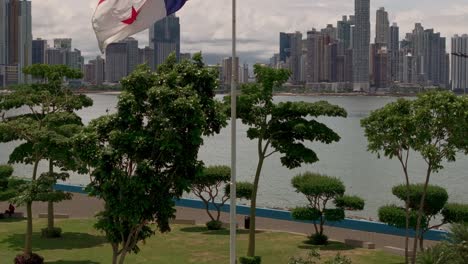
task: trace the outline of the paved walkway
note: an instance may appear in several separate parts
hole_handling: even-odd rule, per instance
[[[331,227],[326,226],[324,231],[331,239],[339,241],[344,241],[344,239],[352,239],[371,242],[375,243],[377,248],[382,248],[386,246],[398,247],[400,248],[404,247],[404,237],[368,232]],[[80,194],[74,194],[73,199],[69,201],[64,201],[55,205],[56,213],[68,214],[72,218],[88,218],[92,217],[103,208],[103,201]],[[305,235],[313,232],[313,225],[304,223],[257,217],[257,229],[300,233]],[[183,207],[177,207],[177,219],[195,220],[197,224],[203,224],[209,220],[207,214],[202,210]],[[38,202],[33,204],[33,214],[36,218],[38,214],[47,212],[47,204]],[[239,228],[243,228],[243,223],[244,216],[238,215]],[[229,214],[222,212],[222,221],[229,222]],[[0,208],[2,212],[8,207],[8,203],[0,202]],[[432,241],[428,241],[424,244],[428,246],[437,243]],[[18,208],[17,212],[24,212],[24,208]]]

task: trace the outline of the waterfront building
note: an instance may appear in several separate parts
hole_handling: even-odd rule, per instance
[[[154,62],[156,67],[160,65],[165,62],[165,61],[172,52],[175,52],[178,61],[180,58],[180,21],[178,16],[177,18],[174,14],[156,22],[150,29],[149,32],[150,47],[154,49]]]
[[[32,64],[45,64],[46,62],[46,54],[47,44],[47,40],[44,40],[39,38],[35,40],[32,40]]]
[[[386,12],[384,7],[382,7],[377,10],[376,15],[376,30],[375,43],[378,44],[383,44],[388,47],[389,43],[390,31],[389,33],[390,28],[388,16],[388,12]]]
[[[53,40],[54,44],[54,48],[59,49],[67,50],[71,50],[72,48],[72,39],[70,38],[56,38]]]
[[[66,51],[62,49],[56,48],[47,48],[46,51],[46,64],[51,65],[66,65]]]
[[[347,19],[349,18],[347,16],[343,16],[341,21],[337,21],[337,40],[344,44],[342,46],[343,48],[343,52],[344,54],[344,50],[351,48],[351,21]]]
[[[393,24],[390,28],[390,35],[388,48],[390,55],[390,81],[394,81],[393,82],[398,80],[398,75],[399,55],[399,49],[400,51],[399,45],[400,41],[399,40],[399,28],[397,24],[398,23],[393,23]]]
[[[451,58],[451,70],[452,90],[463,90],[465,93],[468,89],[468,58],[462,56],[458,56],[452,55]],[[455,35],[451,40],[451,47],[452,53],[455,53],[463,55],[468,54],[468,34],[460,35]]]
[[[141,49],[139,49],[139,60],[138,64],[147,64],[153,71],[155,70],[154,59],[154,51],[151,47],[147,46],[145,48]]]
[[[139,54],[138,41],[135,39],[131,37],[128,37],[119,42],[125,43],[127,46],[127,75],[130,74],[135,70],[139,63]]]
[[[355,0],[355,8],[354,25],[352,33],[353,47],[353,89],[356,91],[370,91],[369,72],[370,32],[370,0]]]
[[[222,64],[222,83],[224,87],[230,87],[233,73],[232,72],[232,57],[228,57],[223,59]],[[235,79],[236,80],[238,80],[239,72],[238,74],[239,68],[239,59],[237,56],[235,59],[235,66],[236,72],[234,73]]]
[[[109,44],[106,48],[106,58],[105,71],[106,81],[110,83],[118,83],[120,80],[128,75],[128,45],[122,41],[117,43],[113,43]]]

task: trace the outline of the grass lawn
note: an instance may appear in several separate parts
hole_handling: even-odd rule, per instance
[[[217,264],[229,262],[229,234],[228,230],[212,232],[203,227],[195,226],[183,226],[175,225],[172,232],[167,234],[158,234],[140,245],[141,251],[138,255],[129,255],[126,259],[126,263],[146,263],[179,264],[191,263],[204,264]],[[33,251],[45,257],[46,263],[61,264],[103,264],[110,263],[111,257],[111,247],[106,242],[105,237],[93,228],[93,220],[57,220],[57,227],[61,227],[64,233],[62,238],[56,239],[41,239],[39,231],[46,226],[46,220],[34,220]],[[275,232],[258,232],[257,237],[257,254],[263,257],[263,264],[287,264],[289,257],[297,255],[305,255],[312,246],[303,243],[307,237],[299,235]],[[335,242],[320,250],[323,261],[334,255],[339,251],[343,255],[349,256],[355,264],[368,264],[372,263],[385,264],[398,264],[403,262],[402,258],[386,254],[381,251],[358,249],[354,249]],[[26,221],[10,221],[0,220],[0,263],[12,263],[15,255],[21,252],[24,242],[24,232],[26,225]],[[238,255],[242,257],[246,253],[248,235],[245,231],[240,231],[238,238]]]

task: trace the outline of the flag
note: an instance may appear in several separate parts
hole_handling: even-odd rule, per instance
[[[129,36],[144,30],[148,28],[157,21],[176,12],[184,5],[187,0],[97,0],[98,4],[92,19],[92,23],[101,51],[104,51],[108,44],[122,40]]]

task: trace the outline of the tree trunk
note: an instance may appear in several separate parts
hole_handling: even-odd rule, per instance
[[[256,256],[255,255],[255,241],[256,219],[256,202],[258,189],[259,181],[260,176],[264,160],[264,157],[260,150],[259,155],[260,155],[255,177],[251,202],[250,215],[250,223],[249,236],[248,251],[247,256],[252,257]],[[259,151],[261,148],[260,146]]]
[[[48,227],[47,227],[50,231],[53,230],[54,226],[54,203],[51,201],[49,201],[48,204]],[[49,160],[49,177],[52,177],[53,173],[53,161],[51,160]],[[54,188],[53,184],[50,188],[51,192],[53,192]]]
[[[431,164],[429,163],[427,171],[426,180],[424,186],[423,193],[421,199],[419,208],[418,213],[418,217],[415,232],[415,234],[413,246],[412,258],[411,260],[412,264],[415,264],[416,259],[416,255],[418,247],[418,241],[420,233],[422,217],[424,212],[425,199],[430,178],[431,168]],[[422,238],[422,233],[421,236]]]
[[[128,251],[124,251],[121,255],[118,262],[120,264],[124,264],[125,259],[126,255],[126,252]]]
[[[409,264],[409,236],[410,236],[409,232],[410,212],[409,203],[410,205],[410,196],[409,191],[410,185],[408,173],[406,168],[404,168],[405,175],[406,181],[406,185],[407,189],[406,193],[405,210],[405,226],[406,230],[405,237],[405,264]]]
[[[420,250],[422,253],[424,250],[424,234],[421,234],[421,236],[419,240],[419,244]]]
[[[28,202],[26,205],[27,213],[27,228],[26,232],[25,243],[24,254],[27,255],[31,255],[32,253],[32,234],[33,230],[32,217],[32,202]]]

